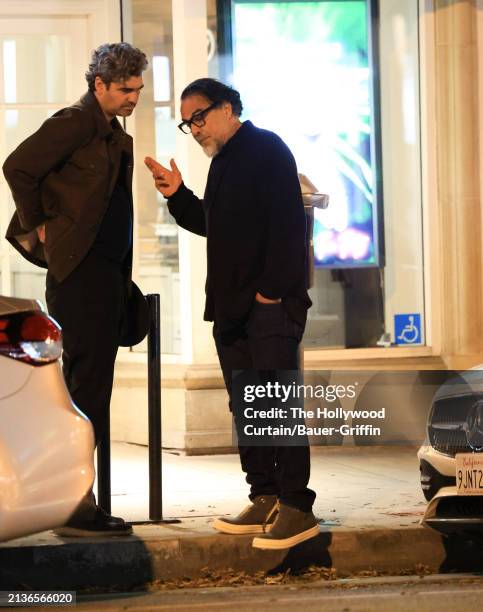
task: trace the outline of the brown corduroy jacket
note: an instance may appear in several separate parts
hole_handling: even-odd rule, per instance
[[[17,208],[8,228],[6,238],[21,254],[34,264],[48,268],[57,281],[63,281],[83,259],[93,244],[116,182],[123,152],[127,155],[126,188],[132,203],[133,146],[131,137],[125,133],[116,118],[111,125],[106,119],[93,93],[88,92],[76,103],[59,111],[45,121],[39,129],[19,145],[9,156],[2,167]],[[35,229],[45,223],[46,235],[44,244],[40,243]],[[130,280],[132,255],[127,258],[126,277]]]

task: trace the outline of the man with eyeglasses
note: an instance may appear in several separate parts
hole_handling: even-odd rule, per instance
[[[187,86],[181,94],[181,121],[179,128],[186,134],[190,133],[212,160],[203,199],[199,199],[184,185],[181,173],[173,158],[168,169],[149,157],[144,161],[154,176],[156,188],[168,199],[168,209],[180,227],[207,238],[207,266],[205,320],[214,322],[213,332],[220,363],[232,406],[232,372],[236,370],[298,370],[297,352],[305,326],[307,310],[311,304],[306,288],[306,266],[305,217],[295,161],[289,149],[276,134],[256,127],[249,121],[240,122],[242,103],[236,90],[214,79],[202,77]],[[251,446],[239,444],[241,464],[250,488],[250,505],[236,517],[215,519],[214,526],[219,531],[232,534],[258,533],[252,544],[259,548],[282,549],[291,547],[318,534],[318,524],[311,510],[316,494],[307,487],[311,470],[309,446]]]

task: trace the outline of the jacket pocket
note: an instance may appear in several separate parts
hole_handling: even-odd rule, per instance
[[[49,252],[64,235],[72,228],[73,222],[70,218],[63,214],[61,214],[45,222],[45,247]]]

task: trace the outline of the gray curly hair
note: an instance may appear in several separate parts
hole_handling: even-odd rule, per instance
[[[140,76],[142,72],[146,69],[148,62],[146,55],[140,50],[125,42],[119,43],[107,43],[100,46],[92,52],[91,62],[88,70],[85,75],[90,92],[95,90],[95,79],[98,75],[104,83],[108,86],[113,82],[119,82],[127,80],[133,76]]]

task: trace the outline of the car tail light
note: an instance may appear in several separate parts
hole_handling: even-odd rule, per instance
[[[44,365],[59,359],[62,349],[62,337],[61,330],[57,323],[47,315],[41,312],[25,312],[0,316],[0,354],[15,359],[34,365]]]

